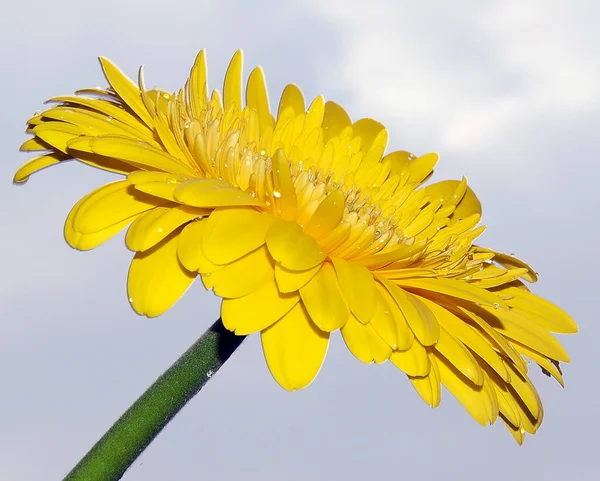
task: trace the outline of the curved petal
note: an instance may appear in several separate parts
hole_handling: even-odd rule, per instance
[[[377,306],[377,292],[374,280],[371,272],[362,265],[346,261],[337,257],[332,260],[345,301],[352,312],[361,322],[365,324],[371,321],[375,313]]]
[[[401,351],[395,350],[392,352],[389,360],[393,364],[399,369],[410,376],[427,376],[431,369],[431,363],[429,359],[428,353],[424,346],[416,339],[415,340],[409,349],[405,351]]]
[[[325,259],[326,255],[324,251],[320,248],[313,238],[303,233],[300,227],[296,224],[279,220],[275,220],[270,226],[266,234],[266,243],[272,257],[284,267],[293,270],[307,270],[319,264]]]
[[[309,269],[301,271],[287,269],[276,263],[275,270],[275,278],[280,292],[287,293],[298,291],[310,281],[320,269],[321,265],[319,264]]]
[[[382,363],[389,359],[392,352],[391,347],[387,345],[370,324],[364,324],[351,314],[347,321],[341,329],[342,336],[348,348],[355,357],[366,364],[370,364],[374,362],[378,364]]]
[[[131,305],[138,314],[153,317],[159,316],[169,309],[186,291],[197,275],[189,271],[182,266],[177,255],[178,236],[180,231],[176,231],[152,248],[142,253],[136,253],[129,269],[128,282],[128,292]]]
[[[324,262],[317,274],[299,291],[304,305],[308,313],[313,321],[321,330],[330,332],[339,329],[347,322],[350,312],[345,301],[334,269],[328,262]]]
[[[325,103],[325,107],[322,125],[324,141],[325,143],[331,138],[339,135],[343,130],[351,125],[351,120],[349,116],[341,106],[334,102],[329,101]]]
[[[220,207],[251,206],[259,206],[263,205],[260,200],[232,185],[226,182],[213,179],[196,178],[182,182],[176,186],[173,194],[176,200],[184,204],[197,207],[213,208]]]
[[[300,300],[298,293],[286,294],[280,293],[274,281],[266,284],[258,290],[242,297],[231,299],[224,299],[222,303],[221,314],[224,326],[239,335],[245,335],[260,331],[270,326],[281,318],[295,306]]]
[[[266,234],[274,220],[272,216],[264,214],[250,208],[220,208],[214,210],[208,218],[202,248],[206,257],[216,264],[226,264],[242,257],[265,243]]]
[[[438,407],[441,401],[441,384],[439,370],[435,357],[431,353],[427,353],[431,364],[431,368],[429,374],[425,376],[408,376],[408,378],[419,395],[430,407],[434,408]]]
[[[211,274],[212,278],[211,283],[214,287],[215,294],[224,298],[237,298],[249,295],[263,287],[274,279],[274,263],[268,254],[266,247],[262,246],[237,260],[226,265]]]
[[[227,110],[231,105],[240,110],[242,109],[242,72],[243,58],[242,51],[238,49],[231,60],[226,73],[224,82],[223,93],[224,106]]]
[[[176,229],[194,219],[206,214],[206,212],[196,208],[191,208],[175,204],[169,204],[169,205],[157,207],[138,216],[131,225],[128,230],[126,237],[126,243],[129,248],[134,251],[143,251],[149,249],[155,245]]]
[[[288,84],[284,89],[280,101],[278,111],[278,121],[282,116],[283,112],[288,108],[291,108],[296,116],[300,115],[305,113],[305,104],[303,95],[300,89],[295,84]]]
[[[258,115],[259,121],[260,131],[263,132],[268,128],[273,129],[274,121],[270,111],[267,89],[264,73],[261,67],[254,68],[248,78],[246,94],[246,106],[256,110]]]
[[[290,391],[301,389],[309,385],[317,375],[325,358],[329,342],[329,333],[321,331],[313,323],[302,305],[297,303],[290,311],[274,324],[262,331],[261,337],[265,358],[271,373],[280,386]]]
[[[64,232],[65,238],[72,247],[82,250],[87,250],[96,247],[116,234],[129,224],[137,215],[163,204],[164,201],[136,191],[126,179],[107,184],[93,191],[84,197],[73,207],[66,220]]]
[[[424,345],[428,346],[436,343],[439,337],[439,325],[435,317],[427,307],[415,296],[405,291],[393,283],[384,279],[379,279],[391,295],[417,339]]]

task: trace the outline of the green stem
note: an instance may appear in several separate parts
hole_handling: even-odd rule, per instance
[[[63,481],[118,481],[128,468],[167,424],[222,366],[243,341],[244,336],[237,336],[224,328],[220,318],[164,373],[155,382],[121,417],[91,449],[66,477]]]

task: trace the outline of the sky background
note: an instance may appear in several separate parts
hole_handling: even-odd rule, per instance
[[[442,156],[433,180],[467,177],[483,203],[486,231],[480,243],[525,258],[542,276],[534,292],[555,302],[579,321],[580,334],[560,337],[573,359],[564,369],[566,390],[534,368],[531,373],[547,412],[541,430],[520,448],[501,424],[486,428],[479,426],[446,391],[436,411],[423,404],[406,378],[391,365],[366,366],[351,356],[339,335],[334,336],[325,364],[315,382],[302,392],[287,393],[272,380],[264,361],[258,336],[251,336],[207,386],[164,431],[124,476],[125,481],[192,480],[362,480],[366,479],[557,480],[599,480],[598,451],[600,392],[598,385],[598,316],[600,131],[600,2],[533,0],[426,2],[388,1],[183,1],[154,4],[145,1],[107,0],[89,5],[71,0],[35,0],[5,5],[0,21],[0,89],[3,93],[0,127],[0,203],[4,226],[0,241],[2,272],[0,279],[0,481],[60,480],[118,417],[219,315],[219,301],[198,283],[164,316],[151,320],[135,315],[126,301],[126,275],[132,254],[125,248],[122,234],[92,252],[74,252],[62,239],[63,222],[74,202],[112,176],[71,162],[37,174],[24,186],[11,185],[12,174],[30,156],[17,152],[27,120],[51,96],[70,93],[79,88],[106,85],[96,58],[101,55],[111,58],[132,77],[144,63],[147,85],[176,90],[183,84],[198,50],[207,48],[210,86],[218,89],[233,51],[244,48],[246,74],[255,64],[264,66],[273,106],[286,83],[297,82],[309,100],[320,94],[345,106],[354,120],[367,115],[385,123],[390,132],[390,147],[420,154],[436,150]]]

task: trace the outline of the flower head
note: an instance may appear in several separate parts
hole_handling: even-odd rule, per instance
[[[174,93],[145,89],[141,68],[137,86],[106,58],[99,59],[110,87],[84,90],[51,99],[56,105],[29,120],[28,132],[35,134],[21,149],[45,152],[19,168],[14,181],[23,182],[36,170],[72,159],[119,174],[123,178],[96,189],[76,203],[65,222],[65,238],[70,245],[81,250],[96,248],[127,226],[126,245],[135,252],[128,276],[129,301],[138,314],[160,316],[176,302],[199,273],[205,286],[222,298],[223,325],[241,335],[260,332],[266,360],[275,380],[288,390],[303,388],[314,379],[325,357],[331,332],[340,330],[348,349],[363,363],[391,362],[405,373],[424,401],[435,408],[440,402],[442,383],[480,424],[494,423],[500,416],[518,442],[538,429],[543,413],[540,399],[528,376],[527,357],[563,384],[558,362],[569,362],[567,353],[550,332],[575,333],[578,327],[564,311],[531,293],[522,281],[535,282],[538,275],[520,259],[472,244],[480,234],[481,205],[465,179],[421,186],[431,175],[439,156],[433,153],[417,157],[405,151],[385,152],[389,133],[380,123],[367,118],[352,122],[343,108],[318,96],[307,108],[301,91],[293,84],[283,90],[276,117],[271,113],[262,69],[254,69],[247,80],[245,104],[242,99],[242,54],[237,51],[229,66],[222,91],[208,95],[204,52],[199,54],[184,89]]]

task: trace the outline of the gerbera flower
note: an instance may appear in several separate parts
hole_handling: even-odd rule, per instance
[[[314,379],[324,360],[332,331],[340,330],[348,349],[365,364],[391,362],[406,375],[424,401],[434,408],[440,403],[442,383],[482,426],[501,418],[519,443],[525,432],[535,433],[543,419],[542,403],[528,376],[527,357],[563,384],[558,362],[569,362],[568,354],[550,332],[575,333],[577,324],[561,309],[531,293],[523,281],[536,282],[536,272],[517,258],[472,244],[485,228],[479,226],[482,206],[466,181],[442,181],[424,187],[439,157],[431,153],[418,157],[404,151],[385,153],[389,133],[380,123],[367,118],[352,122],[342,107],[319,96],[307,106],[299,88],[290,84],[283,90],[276,117],[270,109],[263,71],[256,67],[248,77],[245,104],[242,99],[242,53],[236,52],[226,73],[222,95],[216,90],[208,97],[205,55],[200,51],[184,89],[174,93],[145,89],[141,68],[137,86],[106,58],[99,59],[110,87],[83,90],[51,99],[56,105],[30,119],[28,131],[35,135],[21,146],[25,151],[45,151],[19,169],[14,180],[22,183],[36,170],[72,159],[119,174],[123,178],[92,191],[74,206],[65,223],[65,238],[70,245],[80,250],[94,249],[128,226],[126,245],[135,252],[128,276],[129,301],[137,313],[151,317],[162,315],[180,298],[199,273],[205,286],[222,298],[222,320],[226,328],[242,336],[260,331],[266,361],[276,381],[287,390],[302,389]]]

